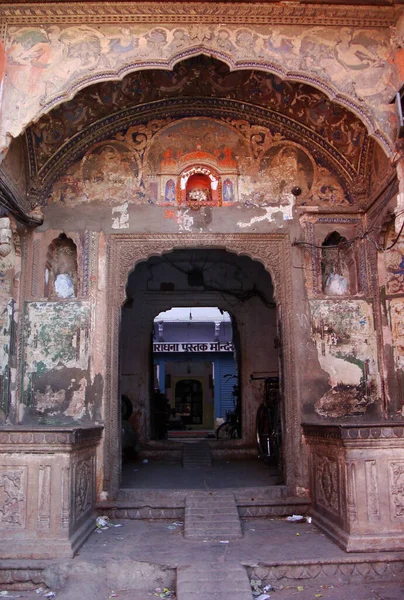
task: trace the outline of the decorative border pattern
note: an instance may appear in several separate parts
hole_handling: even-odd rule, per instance
[[[404,422],[402,423],[379,423],[363,425],[326,425],[304,424],[302,425],[305,437],[340,440],[359,440],[400,439],[404,442]]]
[[[376,7],[319,5],[275,5],[264,3],[254,3],[254,10],[249,2],[233,2],[229,11],[229,3],[221,2],[196,2],[192,3],[172,2],[157,2],[81,3],[55,3],[41,4],[21,3],[0,4],[0,16],[9,24],[62,23],[68,21],[73,24],[78,23],[156,23],[163,22],[169,24],[206,24],[217,23],[230,24],[293,25],[329,25],[361,27],[389,27],[394,24],[398,12],[392,7]]]
[[[285,478],[287,485],[294,486],[299,475],[296,466],[300,463],[297,459],[300,454],[300,410],[297,400],[294,363],[292,304],[292,292],[290,246],[287,234],[180,234],[118,234],[110,236],[108,240],[107,303],[108,310],[107,323],[107,358],[105,382],[105,396],[107,403],[105,410],[104,479],[105,490],[114,498],[118,493],[119,489],[121,463],[119,450],[118,387],[119,372],[118,364],[120,320],[121,307],[125,299],[125,293],[128,276],[138,263],[146,260],[152,256],[160,256],[175,249],[194,248],[214,248],[249,257],[262,263],[271,276],[275,290],[275,295],[278,307],[282,307],[282,337],[285,341],[284,349],[285,429],[288,433],[285,440],[284,454]]]
[[[46,446],[50,446],[54,449],[58,446],[85,445],[98,443],[101,437],[103,427],[98,425],[89,427],[73,428],[55,428],[43,427],[39,428],[17,427],[9,427],[0,429],[0,444],[2,447],[2,452],[13,451],[17,451],[21,446],[25,446],[28,451],[30,447]]]

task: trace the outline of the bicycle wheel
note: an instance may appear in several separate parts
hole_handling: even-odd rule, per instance
[[[229,421],[224,421],[226,422],[222,423],[216,431],[216,435],[217,439],[232,439],[234,430],[234,428],[231,422]]]
[[[269,410],[265,405],[261,405],[257,410],[256,423],[256,429],[257,443],[260,454],[266,456],[271,456],[271,422]]]

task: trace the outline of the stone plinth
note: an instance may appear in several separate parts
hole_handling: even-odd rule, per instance
[[[25,427],[1,427],[0,432],[0,539],[0,559],[25,558],[47,559],[72,556],[94,527],[94,511],[96,496],[95,478],[96,474],[96,448],[101,437],[102,427],[93,426],[76,428],[58,427],[31,428]]]
[[[348,552],[404,550],[404,424],[380,424],[352,425],[332,425],[334,426],[303,424],[304,435],[310,449],[312,508],[313,521],[327,534]]]

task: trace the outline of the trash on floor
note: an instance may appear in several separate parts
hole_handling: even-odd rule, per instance
[[[144,458],[142,462],[144,463],[142,464],[147,464],[149,462],[147,458],[145,460]]]
[[[160,588],[156,588],[155,591],[154,596],[162,598],[175,598],[175,592],[166,587],[162,589]]]
[[[108,600],[112,600],[114,598],[118,597],[116,593],[112,590],[109,596]]]
[[[289,516],[285,519],[289,522],[299,523],[303,523],[306,522],[306,517],[305,517],[301,515],[291,515],[293,516]]]
[[[181,521],[178,521],[174,522],[167,527],[169,530],[173,530],[177,529],[177,527],[183,526],[184,523]]]
[[[103,530],[105,530],[112,527],[117,528],[122,527],[122,524],[115,524],[110,521],[109,517],[104,515],[105,516],[100,516],[96,518],[96,530],[99,532]]]
[[[50,591],[48,592],[44,594],[43,593],[43,597],[50,599],[54,598],[56,595],[57,594],[53,591]]]
[[[19,598],[22,596],[13,594],[6,590],[2,590],[1,592],[0,590],[0,597],[10,599],[10,600],[15,598]]]
[[[268,593],[270,591],[274,591],[274,587],[270,584],[266,584],[259,579],[251,579],[250,582],[251,587],[253,596],[255,600],[266,600],[271,597]]]

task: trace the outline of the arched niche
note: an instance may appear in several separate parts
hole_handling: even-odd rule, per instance
[[[351,295],[357,293],[357,272],[355,255],[352,243],[349,241],[336,230],[327,235],[322,244],[321,259],[322,292],[327,295],[332,296]]]
[[[62,233],[50,243],[48,249],[46,259],[44,279],[44,296],[53,299],[59,298],[64,299],[75,298],[77,295],[78,277],[77,260],[77,249],[76,245],[71,238],[67,237],[65,233]]]

